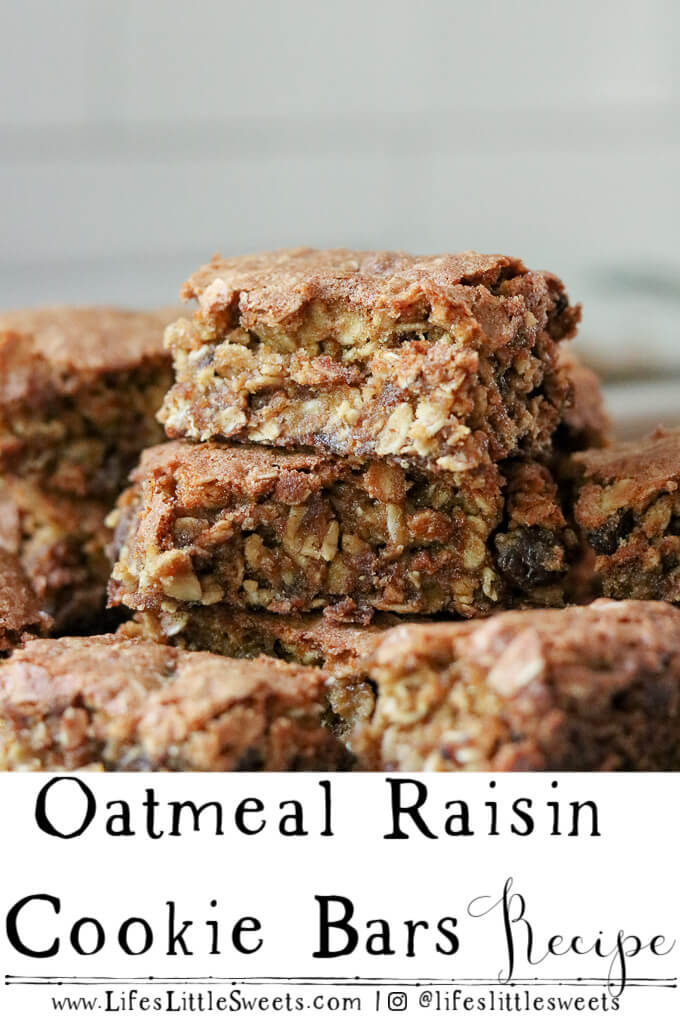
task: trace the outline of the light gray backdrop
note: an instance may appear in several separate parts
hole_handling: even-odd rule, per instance
[[[0,304],[6,307],[56,301],[116,301],[138,306],[172,302],[184,277],[214,252],[235,253],[291,244],[393,246],[422,251],[475,248],[519,254],[532,266],[555,269],[586,306],[582,343],[615,374],[669,365],[679,371],[680,253],[680,4],[671,0],[460,2],[453,0],[287,0],[192,0],[59,0],[4,1],[0,69]]]

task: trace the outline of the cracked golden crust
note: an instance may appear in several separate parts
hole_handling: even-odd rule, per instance
[[[647,438],[617,445],[603,450],[590,450],[575,454],[573,460],[578,475],[585,481],[600,485],[615,484],[627,480],[628,502],[634,504],[646,498],[652,492],[664,487],[680,478],[680,429],[670,430],[660,428]]]
[[[0,652],[6,651],[16,646],[24,637],[41,635],[47,633],[52,622],[47,614],[43,611],[18,558],[6,550],[0,547]]]
[[[371,313],[377,309],[392,317],[400,318],[422,308],[424,301],[441,307],[441,315],[446,319],[446,309],[456,309],[457,303],[449,289],[458,286],[496,286],[504,279],[524,275],[527,271],[520,260],[501,255],[486,255],[471,251],[449,255],[413,256],[403,252],[332,250],[298,248],[225,259],[217,256],[191,276],[180,292],[184,300],[197,299],[203,312],[213,313],[238,304],[240,319],[246,329],[262,321],[272,325],[286,322],[306,305],[318,299],[328,304],[340,300]]]
[[[35,640],[0,665],[0,768],[16,770],[99,768],[110,770],[176,770],[201,771],[319,769],[340,767],[347,757],[340,743],[322,726],[324,673],[262,657],[248,662],[113,636]]]
[[[232,497],[252,501],[264,496],[279,494],[293,502],[304,501],[311,492],[317,492],[343,472],[343,463],[313,453],[280,451],[254,447],[229,446],[216,443],[195,444],[178,442],[168,442],[144,451],[140,464],[131,475],[132,482],[139,482],[149,477],[159,477],[171,474],[174,479],[174,493],[178,502],[192,506],[209,508],[219,506]]]
[[[139,312],[104,306],[94,307],[47,306],[0,313],[0,406],[12,405],[28,400],[39,403],[46,397],[72,395],[102,376],[128,373],[146,365],[160,365],[166,362],[162,333],[175,309],[164,309],[159,312]]]
[[[373,720],[355,735],[354,746],[369,767],[404,770],[663,770],[680,768],[680,611],[662,603],[597,601],[589,606],[498,614],[490,620],[397,627],[379,644],[368,672],[380,691]]]
[[[556,341],[573,334],[580,310],[570,307],[560,282],[548,274],[528,272],[517,259],[473,254],[416,257],[398,253],[317,252],[306,249],[215,261],[194,276],[183,293],[200,301],[193,323],[182,319],[166,330],[166,344],[173,351],[176,379],[160,414],[168,435],[204,441],[217,436],[286,447],[310,446],[360,461],[376,457],[443,470],[471,468],[519,451],[534,452],[547,448],[567,394],[566,378],[556,363]]]

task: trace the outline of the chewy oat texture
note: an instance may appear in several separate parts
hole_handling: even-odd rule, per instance
[[[171,311],[135,312],[105,307],[43,307],[0,314],[0,471],[38,479],[42,485],[75,497],[109,497],[120,491],[141,450],[162,438],[155,414],[172,379],[169,359],[163,348],[162,333]]]
[[[644,440],[602,450],[593,450],[573,455],[572,466],[576,481],[574,517],[584,539],[594,556],[594,572],[604,594],[616,598],[661,599],[680,604],[680,431],[659,431]]]
[[[108,637],[37,639],[0,664],[0,768],[7,770],[73,770],[87,767],[108,770],[198,771],[336,769],[346,764],[347,753],[337,739],[322,726],[324,673],[266,658],[237,661],[203,652],[187,652],[147,641]]]
[[[181,319],[166,330],[166,342],[174,358],[176,382],[166,398],[161,415],[168,436],[205,441],[217,437],[288,447],[308,446],[362,462],[377,456],[403,466],[427,466],[428,470],[463,471],[522,451],[532,455],[547,449],[567,395],[567,378],[557,362],[558,342],[573,335],[580,312],[569,303],[560,280],[549,274],[528,271],[520,261],[504,256],[467,252],[457,255],[421,256],[385,252],[321,251],[305,248],[230,259],[216,258],[193,275],[183,289],[184,298],[198,300],[193,320]]]
[[[14,647],[25,637],[38,636],[47,632],[51,623],[48,616],[42,609],[17,557],[0,548],[0,653],[6,652]]]
[[[353,746],[368,768],[408,771],[502,770],[676,770],[680,768],[680,611],[664,603],[598,600],[590,606],[505,613],[485,621],[398,626],[378,646],[368,673],[378,687],[377,707],[372,721],[355,736]]]
[[[516,591],[526,598],[555,582],[566,567],[562,541],[565,522],[554,502],[555,488],[545,468],[510,464],[509,498],[504,516],[503,477],[495,466],[475,471],[426,475],[379,461],[355,468],[346,459],[260,448],[172,442],[146,452],[134,476],[135,486],[123,495],[109,522],[115,526],[117,558],[109,588],[110,603],[146,611],[182,612],[194,605],[221,604],[287,614],[323,608],[328,619],[367,622],[374,610],[402,613],[454,612],[463,616],[484,614],[513,600]],[[518,478],[530,477],[531,492],[516,491]]]

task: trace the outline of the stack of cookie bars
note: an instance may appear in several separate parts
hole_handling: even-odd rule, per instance
[[[680,611],[667,603],[680,602],[680,436],[660,434],[633,448],[610,448],[598,380],[566,350],[580,317],[556,276],[527,270],[518,259],[473,253],[425,257],[395,253],[296,250],[210,262],[182,290],[197,309],[167,326],[164,351],[156,327],[148,349],[140,342],[141,312],[103,346],[98,320],[114,322],[112,310],[60,313],[45,309],[22,335],[4,325],[5,372],[0,445],[8,504],[21,517],[19,493],[29,484],[20,539],[0,541],[29,579],[25,628],[17,624],[18,604],[9,605],[0,639],[21,646],[0,665],[0,762],[5,768],[210,769],[667,769],[680,767]],[[51,566],[64,536],[83,551],[79,528],[91,502],[97,507],[97,566],[83,572],[101,593],[101,549],[112,555],[108,608],[131,615],[115,635],[102,635],[101,602],[64,572],[66,597],[29,548],[47,546]],[[77,509],[50,546],[43,522],[63,498]],[[73,637],[73,604],[80,594],[91,635]],[[50,394],[38,419],[26,411],[34,379],[37,395]],[[88,314],[89,341],[73,341],[73,319]],[[45,639],[49,613],[63,637]],[[155,445],[155,409],[167,439]],[[30,349],[41,370],[23,372]],[[141,453],[125,490],[124,474]]]

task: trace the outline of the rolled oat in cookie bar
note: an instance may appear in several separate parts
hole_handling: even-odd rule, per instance
[[[206,441],[217,437],[284,447],[308,447],[361,461],[380,458],[402,466],[461,472],[521,452],[532,454],[547,450],[568,393],[567,379],[557,360],[558,342],[573,335],[581,310],[570,305],[560,280],[548,273],[528,271],[518,259],[467,252],[456,255],[418,256],[391,252],[321,251],[305,248],[213,261],[194,274],[183,289],[183,297],[199,303],[193,320],[181,319],[166,330],[166,343],[174,357],[176,382],[166,398],[160,417],[169,437]]]
[[[594,572],[604,595],[615,598],[661,599],[680,604],[680,430],[666,431],[660,429],[648,438],[602,450],[585,451],[574,455],[571,464],[575,480],[574,517],[583,539],[594,555]]]
[[[202,652],[187,652],[170,646],[108,636],[33,640],[0,664],[0,768],[6,770],[72,770],[84,768],[118,771],[334,770],[348,766],[349,756],[341,742],[322,724],[325,708],[325,674],[319,670],[292,665],[264,657],[238,661]]]
[[[393,629],[378,646],[366,672],[379,690],[374,717],[353,735],[352,746],[366,768],[405,771],[680,770],[680,610],[663,603],[598,600],[589,606],[508,612],[483,621],[406,625]]]
[[[323,609],[328,620],[368,622],[375,610],[399,613],[454,613],[467,617],[486,614],[557,580],[566,567],[561,550],[563,520],[559,514],[556,533],[547,530],[555,524],[518,499],[508,504],[509,518],[504,517],[503,487],[506,481],[496,466],[456,473],[420,474],[378,460],[358,467],[341,458],[260,448],[173,442],[147,451],[109,522],[115,527],[117,560],[109,587],[109,603],[143,611],[181,613],[192,607],[219,604],[286,614]],[[502,530],[518,525],[503,545]],[[524,526],[537,519],[547,527]]]

